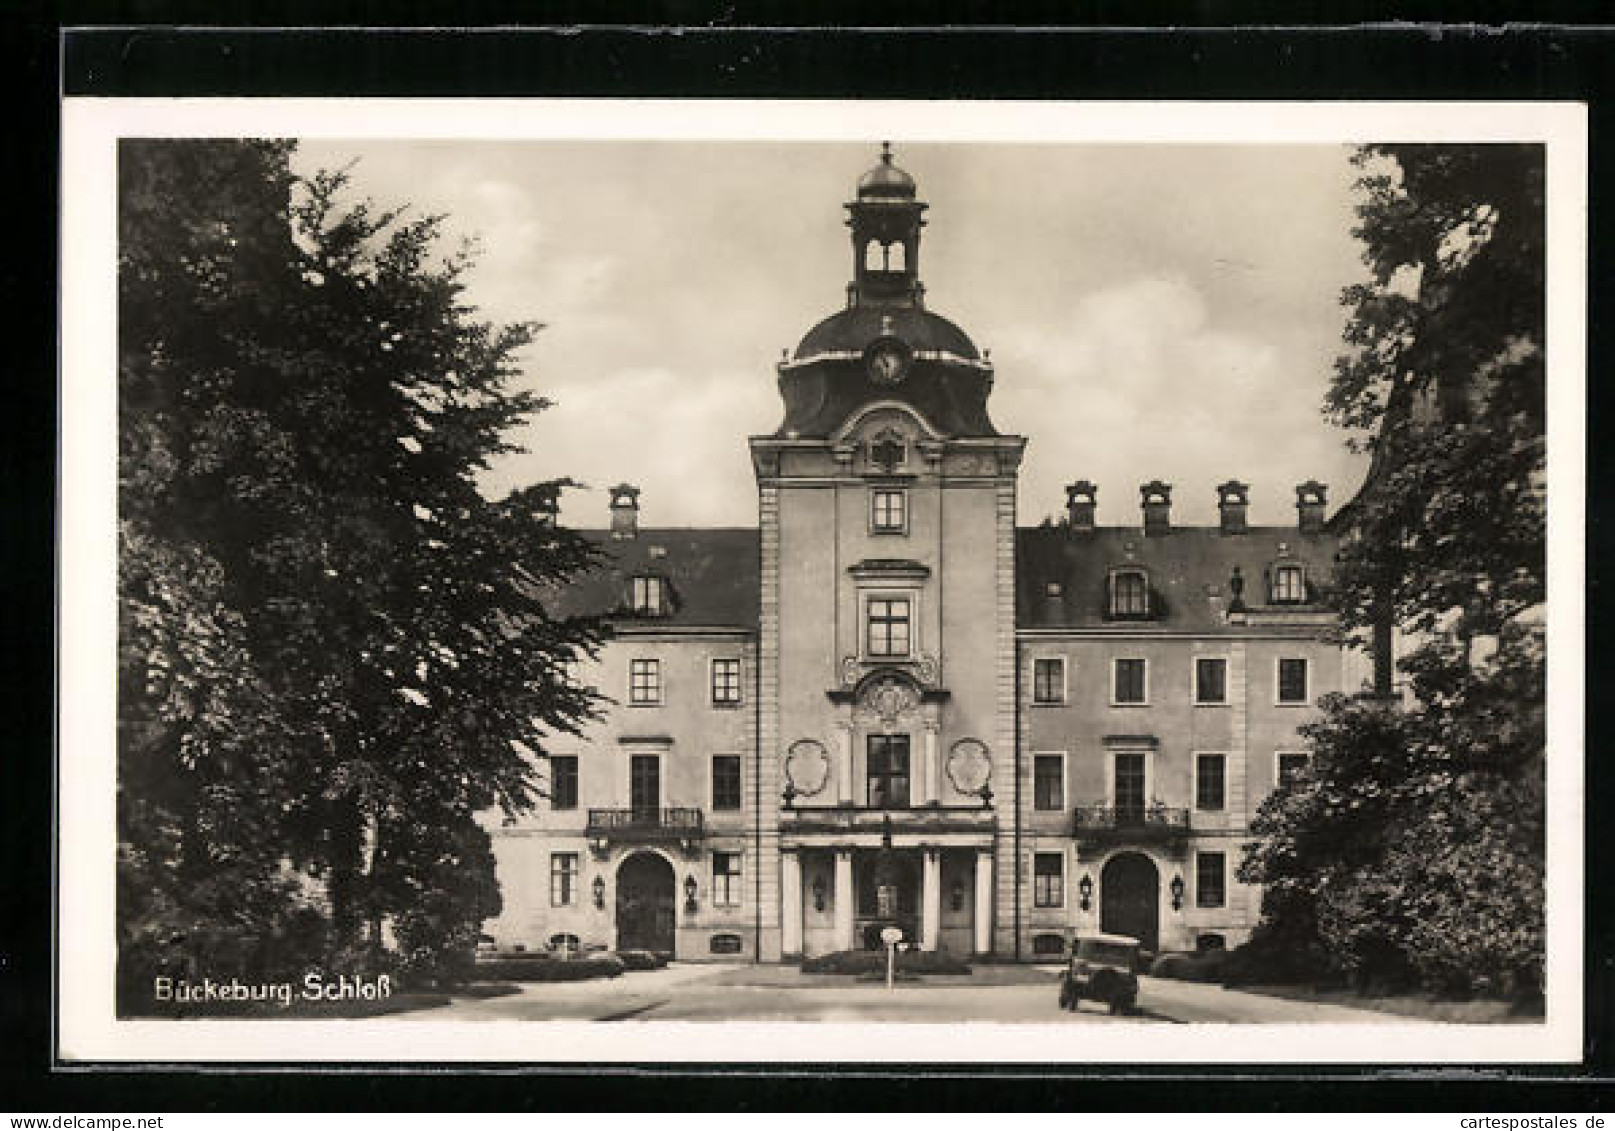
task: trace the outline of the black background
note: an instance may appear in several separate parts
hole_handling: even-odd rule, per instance
[[[4,565],[3,685],[12,697],[0,749],[0,1109],[35,1113],[470,1108],[588,1110],[1349,1110],[1589,1111],[1610,1106],[1595,1078],[1615,1075],[1609,823],[1596,816],[1615,807],[1608,759],[1600,760],[1599,678],[1611,669],[1601,580],[1613,537],[1600,487],[1610,481],[1601,443],[1611,358],[1611,213],[1604,207],[1615,184],[1615,26],[1591,27],[1595,4],[1094,4],[1081,9],[1088,26],[1055,28],[1074,4],[803,5],[800,12],[670,2],[603,9],[599,4],[245,3],[239,1],[3,5],[4,81],[13,87],[1,135],[8,189],[8,237],[0,250],[0,296],[8,316],[5,442],[0,446]],[[507,1065],[449,1072],[403,1067],[273,1071],[67,1069],[54,1064],[50,1035],[58,96],[978,98],[977,99],[1551,99],[1589,103],[1587,1028],[1581,1065],[1470,1070],[1375,1070],[1351,1066],[1124,1069],[856,1067],[826,1046],[824,1066],[511,1070]],[[796,20],[861,20],[865,27],[793,29]],[[451,15],[462,30],[434,31],[421,26]]]

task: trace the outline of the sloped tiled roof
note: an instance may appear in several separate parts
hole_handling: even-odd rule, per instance
[[[642,622],[647,626],[757,628],[760,591],[759,534],[757,528],[641,528],[634,538],[614,539],[606,531],[583,531],[583,536],[603,550],[608,562],[570,583],[562,600],[565,613],[607,615],[628,612],[632,577],[642,575],[661,576],[668,584],[669,608],[662,616],[623,617],[623,623]]]
[[[1109,570],[1134,565],[1148,571],[1152,617],[1134,624],[1141,630],[1214,631],[1227,628],[1223,615],[1231,596],[1230,579],[1237,565],[1244,580],[1243,601],[1252,613],[1269,609],[1265,572],[1278,562],[1298,562],[1306,567],[1311,609],[1319,589],[1327,584],[1339,538],[1329,534],[1302,534],[1297,527],[1251,527],[1243,534],[1225,535],[1215,528],[1178,528],[1146,536],[1140,527],[1103,527],[1080,533],[1062,526],[1017,529],[1017,626],[1022,629],[1085,628],[1119,623],[1107,617]]]

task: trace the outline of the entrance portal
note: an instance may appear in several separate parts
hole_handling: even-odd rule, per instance
[[[883,872],[881,852],[859,852],[855,860],[856,874],[856,905],[854,945],[875,951],[884,948],[879,936],[884,928],[895,926],[902,930],[906,941],[917,944],[919,935],[920,865],[915,853],[893,850],[886,857]]]
[[[673,868],[665,859],[653,852],[638,852],[626,858],[618,868],[616,890],[617,948],[621,950],[644,950],[672,955],[674,951],[675,925],[675,878]]]
[[[1104,932],[1125,935],[1138,939],[1144,949],[1154,952],[1158,949],[1159,877],[1154,863],[1145,855],[1133,852],[1119,854],[1106,863],[1101,873],[1101,928]]]

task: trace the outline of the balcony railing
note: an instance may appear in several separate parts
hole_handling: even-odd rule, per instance
[[[1074,812],[1073,835],[1079,839],[1095,840],[1134,839],[1174,839],[1186,837],[1189,829],[1189,810],[1183,807],[1172,807],[1159,804],[1137,805],[1094,804],[1077,807]]]
[[[919,805],[909,808],[870,808],[850,806],[812,806],[786,805],[780,812],[782,827],[792,832],[883,832],[889,817],[891,828],[897,832],[978,832],[993,829],[996,823],[995,809],[981,803],[965,805]]]
[[[700,808],[684,807],[664,808],[635,808],[589,809],[586,833],[589,837],[607,840],[689,840],[704,835],[704,818]]]

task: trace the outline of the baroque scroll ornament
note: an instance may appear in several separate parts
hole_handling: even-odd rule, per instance
[[[792,744],[786,757],[785,770],[788,781],[797,794],[803,796],[814,796],[821,792],[827,783],[829,768],[829,760],[823,744],[811,739],[801,739]]]
[[[977,739],[967,738],[954,743],[945,761],[945,771],[958,793],[969,795],[978,794],[990,779],[991,765],[986,746]]]

